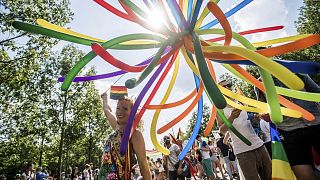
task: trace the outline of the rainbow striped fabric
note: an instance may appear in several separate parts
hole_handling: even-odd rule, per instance
[[[127,87],[125,86],[111,86],[110,99],[117,100],[122,99],[126,96],[128,96]]]
[[[277,130],[276,129],[274,124],[270,123],[270,132],[272,144],[272,180],[296,180],[296,178],[292,170],[290,165],[285,151],[279,135]]]

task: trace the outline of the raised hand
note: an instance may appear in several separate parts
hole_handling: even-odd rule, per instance
[[[112,110],[108,103],[108,97],[107,93],[103,93],[101,96],[103,103],[103,108],[104,110],[108,110],[108,111],[112,112]]]
[[[239,117],[240,114],[242,110],[238,109],[233,109],[231,113],[230,118],[234,119],[238,117]]]

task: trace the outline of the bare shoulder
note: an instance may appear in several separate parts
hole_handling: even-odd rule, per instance
[[[137,141],[139,141],[143,140],[143,136],[141,132],[142,131],[136,130],[135,131],[132,135],[131,141],[132,140],[133,142]]]
[[[135,131],[132,136],[130,142],[131,143],[136,154],[137,154],[139,160],[139,156],[143,155],[144,153],[145,155],[145,144],[144,139],[142,134],[139,130],[135,130]]]

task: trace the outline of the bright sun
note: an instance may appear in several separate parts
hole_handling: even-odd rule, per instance
[[[153,28],[158,30],[164,27],[165,25],[165,21],[163,15],[160,15],[162,14],[155,10],[150,13],[148,18],[147,21]]]

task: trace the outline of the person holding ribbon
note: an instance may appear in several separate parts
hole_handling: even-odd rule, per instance
[[[246,145],[243,141],[238,138],[233,132],[228,132],[227,125],[223,124],[221,119],[217,118],[219,122],[219,127],[220,133],[224,134],[229,133],[225,137],[225,143],[231,135],[233,149],[237,159],[240,167],[246,180],[270,180],[272,171],[271,166],[271,160],[266,149],[262,140],[256,135],[251,123],[248,119],[248,115],[246,111],[234,108],[228,105],[227,107],[223,109],[224,114],[228,119],[231,124],[242,134],[252,142],[251,146]],[[231,84],[227,80],[223,80],[218,84],[223,87],[229,89],[231,88]]]
[[[138,130],[134,130],[130,141],[128,145],[129,146],[125,156],[120,156],[120,145],[123,135],[133,104],[133,100],[126,97],[121,98],[118,100],[115,115],[112,112],[111,108],[108,103],[108,98],[106,93],[103,93],[101,96],[103,104],[103,109],[108,121],[112,128],[113,128],[114,132],[109,135],[106,141],[104,152],[102,159],[102,165],[100,169],[99,179],[131,179],[131,174],[132,166],[137,163],[134,154],[136,155],[142,177],[146,180],[151,180],[151,173],[148,164],[146,156],[144,139],[141,132]]]

